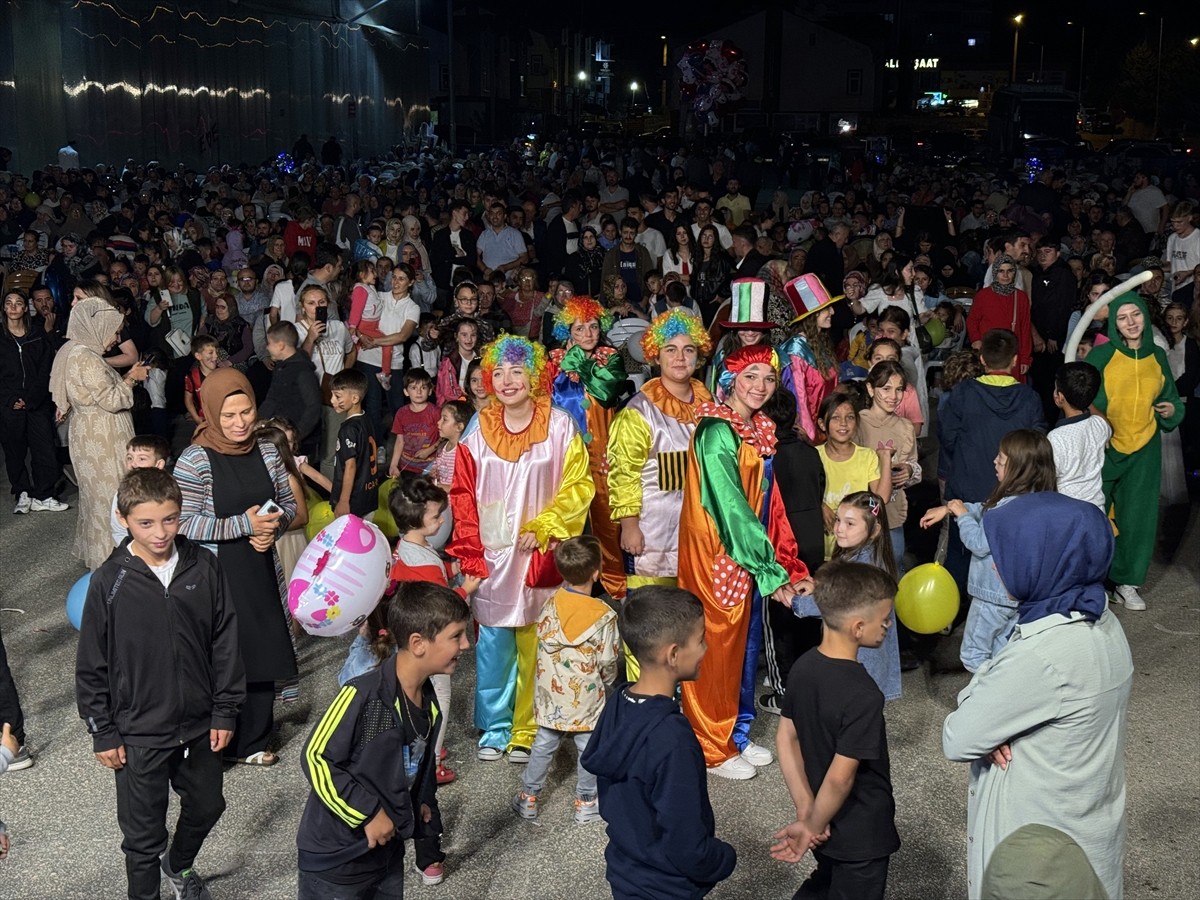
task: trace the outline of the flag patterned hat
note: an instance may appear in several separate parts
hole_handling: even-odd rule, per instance
[[[733,330],[768,330],[778,327],[777,323],[766,321],[767,283],[762,279],[747,278],[731,281],[730,320],[719,323],[721,327]]]

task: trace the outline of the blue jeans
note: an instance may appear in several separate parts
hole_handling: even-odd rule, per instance
[[[338,680],[339,686],[343,686],[351,679],[376,669],[380,664],[380,660],[370,648],[368,640],[359,633],[354,638],[345,661],[339,673]]]
[[[563,738],[572,736],[577,750],[577,772],[576,795],[579,799],[592,800],[597,797],[597,777],[582,766],[581,760],[590,738],[592,732],[564,732],[539,725],[531,750],[530,757],[523,774],[524,791],[530,795],[537,796],[542,789],[550,766]]]
[[[1018,613],[1016,608],[991,603],[972,597],[966,620],[960,654],[960,658],[967,671],[974,673],[988,660],[995,657],[1008,642],[1016,622]]]
[[[393,372],[390,389],[385,399],[383,388],[377,377],[381,372],[381,368],[360,361],[355,363],[355,368],[367,376],[367,392],[363,402],[363,409],[375,426],[378,447],[384,447],[391,431],[392,417],[395,411],[405,404],[402,371]]]

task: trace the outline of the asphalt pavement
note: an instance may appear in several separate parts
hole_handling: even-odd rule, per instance
[[[125,885],[112,774],[93,759],[88,736],[75,711],[73,672],[76,636],[64,613],[66,591],[85,570],[69,554],[76,512],[14,514],[0,508],[0,625],[24,707],[35,766],[0,777],[0,814],[13,836],[10,858],[0,863],[0,899],[123,898]],[[1160,550],[1144,592],[1150,609],[1139,614],[1116,610],[1132,646],[1136,667],[1128,725],[1128,836],[1126,898],[1184,900],[1200,892],[1200,769],[1196,749],[1200,733],[1200,519],[1195,506],[1173,519],[1170,558]],[[519,786],[519,768],[506,762],[478,762],[470,716],[474,660],[467,653],[455,678],[447,745],[460,778],[438,792],[446,826],[447,878],[437,887],[427,887],[410,871],[406,895],[447,900],[550,900],[609,896],[604,876],[604,825],[577,826],[572,823],[574,747],[564,742],[543,797],[543,812],[536,822],[519,821],[509,810],[509,799]],[[308,790],[298,762],[307,734],[337,690],[336,677],[349,640],[306,638],[300,641],[302,692],[299,702],[277,706],[279,765],[269,769],[236,767],[226,772],[227,809],[196,863],[217,900],[295,897],[295,831]],[[903,675],[903,696],[886,707],[901,848],[892,860],[888,897],[918,900],[965,897],[966,766],[946,762],[940,751],[941,724],[968,678],[962,671],[934,674],[930,665]],[[789,802],[777,764],[747,783],[708,778],[718,835],[738,848],[738,869],[711,896],[717,898],[788,898],[811,867],[811,857],[794,866],[773,861],[767,853],[773,831],[788,822]],[[777,719],[763,714],[752,733],[759,744],[773,746]],[[954,636],[944,639],[937,655],[942,663],[952,663],[958,650]]]

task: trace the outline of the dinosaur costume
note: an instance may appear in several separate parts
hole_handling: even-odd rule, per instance
[[[1141,296],[1130,292],[1109,303],[1108,331],[1109,343],[1094,347],[1085,360],[1101,373],[1101,386],[1094,404],[1108,419],[1114,432],[1106,454],[1102,477],[1105,503],[1117,529],[1116,547],[1108,576],[1116,585],[1143,585],[1153,553],[1156,538],[1161,470],[1161,432],[1174,430],[1183,419],[1185,408],[1180,401],[1165,353],[1153,343],[1149,313]],[[1126,305],[1135,305],[1143,314],[1144,328],[1139,349],[1130,349],[1117,327],[1117,310]],[[1153,407],[1162,401],[1175,405],[1171,417],[1160,417]]]

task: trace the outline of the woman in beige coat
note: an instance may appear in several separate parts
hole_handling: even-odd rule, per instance
[[[125,471],[125,445],[134,434],[131,412],[134,382],[145,380],[148,370],[139,362],[123,378],[103,360],[103,353],[116,344],[123,321],[122,313],[103,299],[92,297],[78,302],[72,309],[67,328],[68,341],[57,354],[51,372],[50,387],[60,420],[69,416],[69,448],[79,487],[79,512],[73,554],[93,570],[107,559],[113,548],[110,527],[111,502]]]

